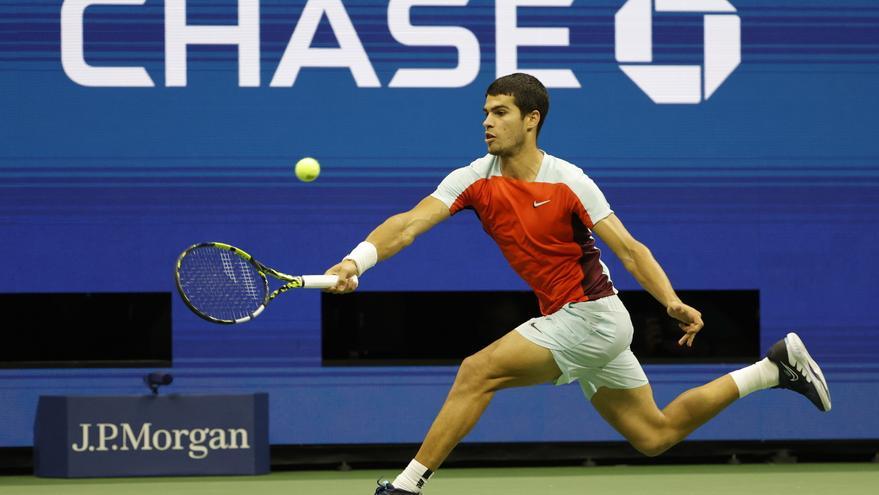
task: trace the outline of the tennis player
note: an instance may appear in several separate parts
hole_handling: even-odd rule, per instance
[[[611,209],[601,190],[581,169],[538,148],[537,140],[550,108],[546,89],[535,77],[519,73],[499,78],[487,88],[483,124],[488,154],[449,174],[433,193],[409,211],[388,218],[338,264],[326,271],[339,276],[339,283],[328,291],[341,294],[357,289],[352,276],[359,275],[412,243],[415,238],[462,209],[472,209],[515,271],[535,290],[543,316],[529,320],[463,362],[446,400],[414,459],[393,482],[381,481],[375,495],[417,495],[453,449],[474,426],[498,389],[533,385],[551,381],[560,385],[576,381],[601,416],[643,454],[657,457],[736,400],[756,391],[778,386],[802,393],[823,412],[832,408],[828,387],[819,367],[794,332],[774,345],[763,360],[681,394],[663,409],[657,408],[647,377],[630,348],[634,327],[595,245],[594,234],[601,238],[642,286],[659,301],[684,332],[677,344],[690,347],[703,325],[700,312],[679,299],[665,273],[646,246],[634,239]]]

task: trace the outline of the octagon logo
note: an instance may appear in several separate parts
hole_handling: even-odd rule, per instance
[[[735,7],[726,0],[628,0],[615,15],[616,57],[623,72],[657,104],[695,104],[708,99],[722,84],[741,62],[741,23]],[[653,64],[652,29],[652,16],[653,12],[704,13],[704,65],[667,65]]]

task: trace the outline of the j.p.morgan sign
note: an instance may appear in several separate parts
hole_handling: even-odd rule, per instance
[[[190,458],[199,460],[207,458],[212,451],[225,450],[250,449],[249,432],[246,428],[165,428],[157,427],[150,422],[134,426],[129,423],[100,423],[96,424],[80,423],[81,437],[78,443],[72,443],[71,448],[75,453],[90,452],[102,452],[155,451],[159,452],[170,451],[185,451]]]
[[[40,476],[69,477],[222,474],[261,474],[269,471],[268,436],[268,399],[266,394],[228,395],[86,397],[45,396],[40,398],[35,427],[35,473]]]

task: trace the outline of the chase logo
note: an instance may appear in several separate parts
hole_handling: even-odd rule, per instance
[[[655,102],[661,104],[694,104],[708,99],[722,84],[741,62],[740,20],[735,8],[726,0],[655,0],[628,0],[615,16],[616,58],[622,71],[630,78]],[[653,65],[652,34],[652,11],[681,13],[688,12],[707,12],[704,16],[704,65]]]
[[[740,18],[728,0],[627,0],[615,15],[615,56],[621,70],[657,104],[694,104],[709,99],[741,62]],[[382,87],[372,60],[365,48],[343,0],[306,0],[291,33],[269,84],[273,88],[293,87],[301,71],[308,68],[348,68],[357,87]],[[261,15],[262,2],[258,0],[228,0],[226,6],[236,10],[237,24],[191,23],[187,12],[189,0],[165,0],[163,8],[165,87],[184,87],[188,85],[188,52],[190,47],[201,45],[237,46],[238,83],[240,87],[262,87],[263,57],[262,22],[292,1],[273,3],[273,14]],[[394,45],[418,48],[453,48],[457,53],[455,67],[413,67],[397,68],[387,86],[391,88],[454,88],[470,86],[481,71],[483,48],[475,32],[463,26],[413,23],[413,9],[424,7],[466,7],[470,0],[388,0],[386,6],[371,6],[372,10],[385,10],[383,20]],[[580,88],[581,84],[570,68],[524,68],[519,65],[520,48],[559,49],[559,55],[567,54],[571,39],[569,27],[534,26],[540,18],[520,24],[518,8],[570,8],[575,0],[495,0],[492,30],[494,37],[494,73],[498,77],[515,72],[527,72],[539,78],[547,87]],[[64,0],[61,9],[61,64],[71,81],[87,87],[155,87],[155,82],[146,68],[128,64],[117,66],[88,64],[85,54],[85,12],[92,6],[126,6],[134,8],[145,5],[147,0]],[[704,13],[704,63],[700,65],[662,65],[653,63],[653,13]],[[332,47],[315,46],[314,41],[324,18],[338,46]],[[573,29],[586,30],[592,27],[579,25]]]

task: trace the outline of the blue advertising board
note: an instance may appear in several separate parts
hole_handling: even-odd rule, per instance
[[[197,475],[241,475],[264,474],[269,472],[268,415],[268,395],[259,393],[242,395],[41,396],[39,400],[34,428],[34,472],[37,476],[56,477],[99,477]]]

